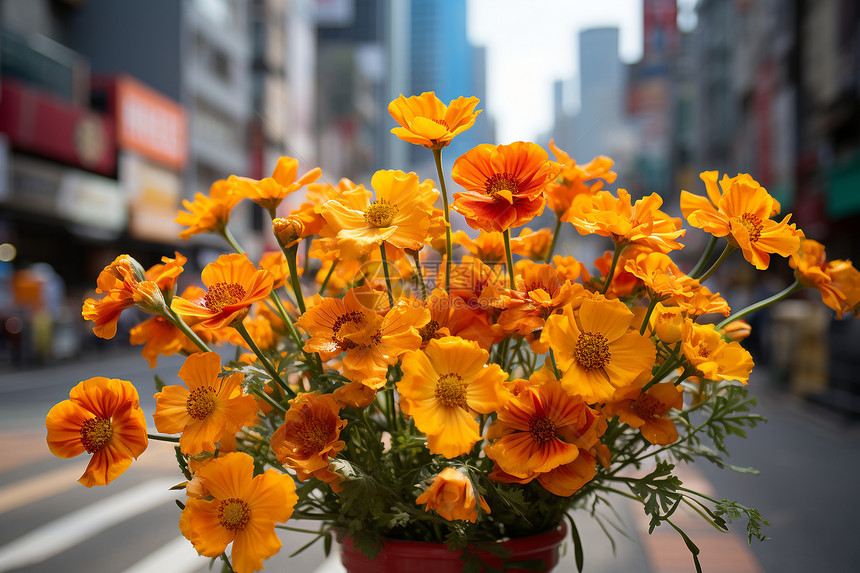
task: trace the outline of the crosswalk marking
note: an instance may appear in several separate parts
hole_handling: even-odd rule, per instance
[[[24,535],[0,548],[0,573],[44,561],[115,525],[178,497],[177,492],[168,490],[175,483],[175,479],[158,479],[148,481],[98,501],[88,506],[59,518]]]
[[[81,476],[85,469],[87,464],[65,465],[59,469],[51,471],[21,480],[6,486],[0,489],[0,514],[76,487],[82,487],[76,480]]]
[[[199,555],[188,540],[181,536],[166,544],[145,558],[123,572],[124,573],[148,573],[166,571],[173,573],[190,573],[208,564],[210,559]]]

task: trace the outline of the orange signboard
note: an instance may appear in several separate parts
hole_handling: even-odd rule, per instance
[[[188,138],[187,119],[183,107],[173,100],[129,76],[116,77],[115,109],[117,125],[117,141],[120,148],[130,150],[177,170],[181,170],[187,161],[188,151]]]

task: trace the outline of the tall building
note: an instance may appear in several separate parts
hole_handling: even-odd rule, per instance
[[[580,108],[573,122],[573,136],[571,154],[578,162],[584,163],[599,155],[608,155],[621,164],[630,158],[631,148],[628,131],[625,126],[625,104],[626,82],[625,67],[619,57],[619,30],[615,28],[596,28],[582,31],[579,36]]]

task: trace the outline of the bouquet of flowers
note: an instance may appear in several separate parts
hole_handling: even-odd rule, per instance
[[[476,121],[478,99],[461,97],[446,106],[431,92],[390,102],[396,137],[432,151],[439,179],[421,181],[415,173],[377,171],[368,187],[343,179],[336,185],[321,181],[319,168],[298,176],[298,160],[281,157],[272,175],[259,181],[231,175],[184,205],[177,218],[184,240],[197,233],[219,233],[232,250],[205,266],[200,277],[186,277],[180,252],[147,270],[128,254],[117,257],[97,278],[99,299],[86,299],[82,314],[99,337],[113,338],[121,312],[134,306],[153,316],[130,331],[152,368],[161,355],[186,355],[175,384],[156,383],[155,433],[150,433],[133,384],[99,376],[81,382],[47,414],[47,442],[56,457],[93,456],[80,482],[87,487],[108,484],[125,471],[153,439],[174,442],[187,500],[180,505],[179,529],[201,555],[223,559],[225,568],[244,573],[258,570],[281,547],[275,528],[292,529],[291,518],[320,523],[313,539],[345,539],[372,558],[392,539],[443,543],[462,552],[463,566],[479,570],[487,552],[506,558],[498,540],[528,536],[568,522],[578,564],[583,562],[576,522],[596,518],[616,494],[640,501],[653,528],[667,523],[682,535],[699,569],[696,545],[672,520],[682,502],[723,531],[732,519],[745,518],[749,537],[763,538],[763,519],[755,509],[688,490],[674,473],[676,463],[702,459],[728,468],[725,438],[760,422],[746,388],[754,361],[739,341],[750,332],[742,317],[806,288],[814,288],[839,317],[860,307],[860,273],[846,260],[827,261],[822,244],[805,238],[776,200],[749,175],[702,174],[706,195],[682,191],[680,209],[687,224],[711,236],[693,268],[683,269],[669,255],[683,248],[684,220],[667,215],[656,192],[635,201],[624,189],[607,190],[617,177],[607,156],[580,165],[550,142],[554,160],[537,144],[479,145],[454,161],[449,178],[461,188],[449,198],[441,151]],[[797,280],[781,293],[738,310],[705,283],[735,250],[759,270],[768,268],[771,255],[787,258]],[[232,208],[247,198],[269,212],[278,249],[253,262],[227,228]],[[605,239],[609,250],[591,266],[555,252],[563,224]],[[555,214],[555,229],[510,231],[530,222],[547,207]],[[278,212],[286,195],[306,191],[306,200],[289,213]],[[451,217],[462,217],[478,236],[451,232]],[[213,346],[235,345],[237,359],[226,362]]]

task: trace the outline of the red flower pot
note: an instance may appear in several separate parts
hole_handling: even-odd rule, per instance
[[[442,543],[418,542],[394,540],[386,540],[382,549],[375,559],[370,559],[355,548],[352,538],[347,537],[341,543],[341,560],[348,573],[459,573],[463,570],[462,551],[449,551],[448,546]],[[545,566],[542,570],[549,573],[559,562],[559,548],[567,533],[567,525],[563,520],[559,525],[548,531],[525,537],[511,539],[500,543],[509,554],[505,564],[498,556],[485,551],[475,551],[487,565],[498,570],[507,565],[505,572],[533,572],[537,569],[533,565],[526,569],[516,568],[516,562],[541,561]]]

